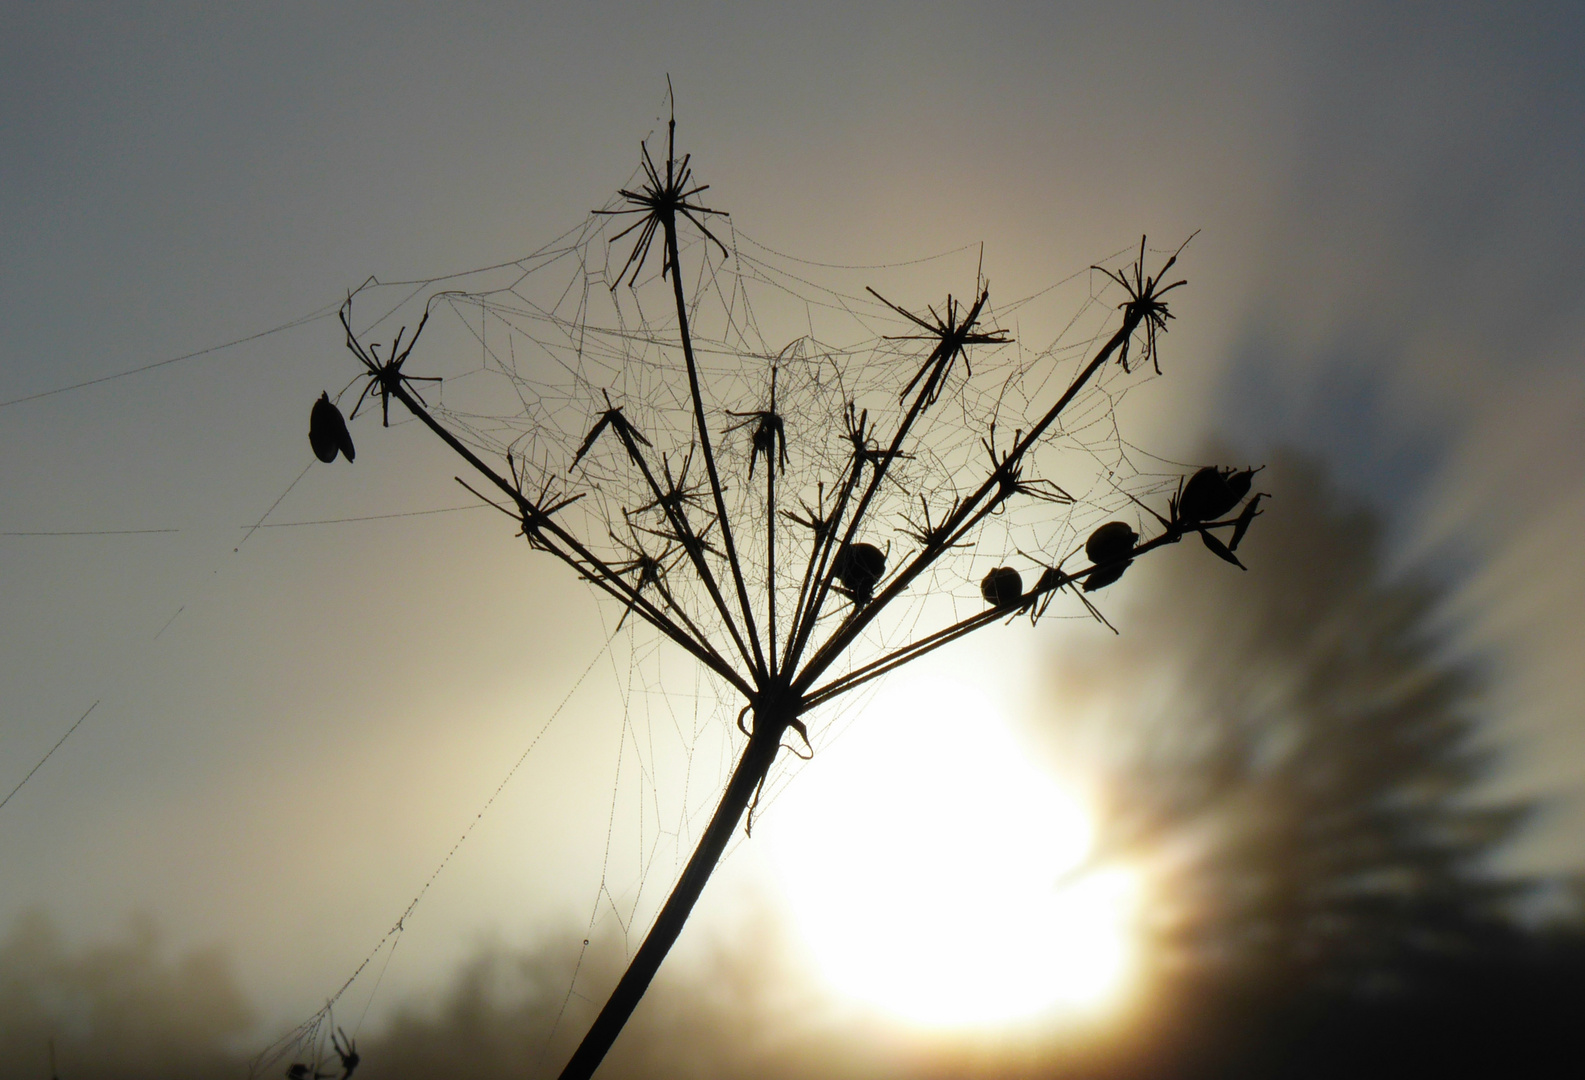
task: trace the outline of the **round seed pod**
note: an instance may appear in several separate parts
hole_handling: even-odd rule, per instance
[[[1135,547],[1138,537],[1134,530],[1126,523],[1121,521],[1113,521],[1098,527],[1086,541],[1085,550],[1092,563],[1107,563],[1128,557]]]
[[[1095,565],[1109,564],[1087,576],[1083,586],[1085,592],[1092,592],[1116,582],[1131,565],[1130,555],[1136,545],[1138,536],[1126,522],[1114,521],[1101,526],[1092,533],[1086,542],[1086,554]]]
[[[1009,567],[998,567],[993,569],[982,579],[981,588],[982,595],[987,602],[998,608],[1016,608],[1021,601],[1023,593],[1021,577],[1016,569]]]
[[[858,596],[868,597],[885,572],[886,556],[879,548],[867,543],[857,543],[842,546],[834,561],[834,574],[849,591]]]
[[[324,463],[332,463],[339,453],[344,454],[349,462],[355,460],[355,450],[345,421],[336,405],[329,400],[328,393],[322,393],[321,398],[313,404],[309,436],[312,448],[317,458]]]

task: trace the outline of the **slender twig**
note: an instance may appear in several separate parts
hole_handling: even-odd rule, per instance
[[[599,558],[547,516],[514,485],[489,466],[434,418],[399,382],[390,391],[405,407],[482,475],[496,485],[522,512],[526,528],[538,534],[541,546],[585,576],[595,585],[632,609],[745,695],[753,694],[752,686],[705,641],[696,641]],[[544,538],[548,533],[554,543]]]
[[[944,552],[957,543],[995,507],[985,505],[987,499],[1001,487],[1000,470],[995,470],[974,493],[962,500],[943,524],[944,542],[922,548],[871,604],[855,609],[802,669],[793,681],[794,689],[805,692],[826,668],[839,656],[885,605],[902,592]],[[1050,427],[1093,376],[1134,332],[1142,315],[1130,310],[1125,315],[1123,324],[1072,382],[1064,393],[1035,426],[1021,437],[1009,453],[1010,460],[1017,463]]]
[[[766,589],[768,654],[770,666],[769,676],[773,682],[778,678],[776,622],[776,575],[775,546],[777,514],[775,481],[777,471],[768,460],[766,471],[767,501],[766,511],[767,529],[766,543],[767,561],[767,584]]]
[[[758,635],[744,576],[736,553],[730,521],[726,511],[723,488],[716,465],[705,415],[699,375],[689,329],[686,302],[678,269],[678,253],[675,214],[668,212],[662,219],[679,324],[679,330],[691,392],[696,429],[722,532],[723,543],[741,606],[745,625],[754,657],[754,668],[764,680],[768,672]],[[667,169],[670,180],[672,166],[669,153]]]
[[[654,497],[654,504],[664,512],[670,525],[677,533],[681,542],[744,661],[752,668],[754,660],[736,624],[731,611],[704,556],[705,547],[702,538],[694,533],[680,500],[663,491],[651,467],[638,447],[636,433],[626,424],[616,429],[633,463],[637,465]],[[684,471],[683,482],[687,479]]]
[[[893,650],[807,693],[803,698],[807,708],[812,708],[984,626],[1004,618],[1030,611],[1043,597],[1082,582],[1091,576],[1120,565],[1126,565],[1155,549],[1179,542],[1184,532],[1175,529],[1137,546],[1125,557],[1105,561],[1070,572],[1059,571],[1045,575],[1011,608],[989,608]],[[1208,528],[1235,525],[1232,520],[1204,526]]]

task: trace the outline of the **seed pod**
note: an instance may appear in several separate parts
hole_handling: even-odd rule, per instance
[[[355,460],[355,449],[344,418],[335,404],[330,401],[327,393],[322,393],[321,398],[312,407],[309,438],[315,454],[323,463],[330,463],[335,460],[338,453],[344,454],[349,462]]]
[[[855,596],[867,599],[885,572],[886,555],[878,548],[868,543],[858,543],[842,546],[835,559],[833,569],[836,577]]]
[[[1206,547],[1220,558],[1242,569],[1247,569],[1219,538],[1215,537],[1209,530],[1200,530],[1200,535]]]
[[[1085,580],[1083,587],[1084,592],[1092,592],[1116,582],[1123,574],[1131,564],[1131,562],[1124,562],[1090,573]]]
[[[982,579],[981,588],[982,595],[987,602],[998,608],[1017,608],[1023,596],[1021,576],[1016,569],[1009,567],[998,567],[993,569]]]
[[[1207,466],[1197,471],[1187,482],[1177,503],[1177,516],[1180,523],[1194,525],[1219,518],[1232,511],[1249,492],[1255,469],[1237,470]]]
[[[1117,581],[1131,564],[1130,556],[1138,540],[1137,534],[1126,522],[1114,521],[1101,526],[1092,532],[1085,545],[1086,554],[1093,563],[1104,568],[1091,572],[1086,578],[1083,587],[1085,592],[1093,592]]]
[[[1248,495],[1252,485],[1253,476],[1257,469],[1245,469],[1238,471],[1232,471],[1226,476],[1227,492],[1232,497],[1232,502],[1227,509],[1215,516],[1219,516],[1228,512]]]
[[[1134,530],[1125,522],[1113,521],[1099,527],[1090,536],[1086,542],[1085,550],[1092,563],[1107,563],[1128,557],[1135,547],[1138,537]]]

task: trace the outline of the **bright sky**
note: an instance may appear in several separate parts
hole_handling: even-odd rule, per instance
[[[1582,208],[1585,97],[1580,14],[1568,5],[1417,10],[1199,5],[1191,15],[1123,5],[774,5],[434,7],[108,8],[60,4],[8,7],[0,20],[0,403],[209,348],[324,310],[372,273],[393,281],[510,260],[556,236],[628,179],[673,77],[683,144],[737,226],[772,247],[822,262],[890,262],[982,241],[991,284],[1024,295],[1138,239],[1200,234],[1183,265],[1190,282],[1165,349],[1167,376],[1130,401],[1129,425],[1155,453],[1185,457],[1209,433],[1259,457],[1283,440],[1312,450],[1391,517],[1399,558],[1452,576],[1458,642],[1491,658],[1514,790],[1568,792],[1522,857],[1554,866],[1578,849],[1585,740],[1577,720],[1585,579],[1572,539],[1585,524]],[[483,512],[246,533],[307,465],[307,407],[351,376],[332,318],[125,380],[0,407],[0,794],[10,789],[93,702],[99,707],[0,816],[0,927],[40,906],[74,939],[112,932],[134,911],[150,911],[177,944],[225,943],[248,991],[273,1017],[310,1010],[378,940],[602,646],[601,618],[583,591]],[[397,991],[418,987],[485,936],[525,941],[583,926],[599,879],[619,720],[604,659],[427,897],[390,977]],[[386,433],[363,424],[355,467],[311,470],[270,515],[280,523],[459,506],[451,460],[411,426]],[[119,536],[20,536],[95,530],[178,530]]]

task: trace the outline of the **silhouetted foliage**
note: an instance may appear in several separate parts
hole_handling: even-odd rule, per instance
[[[1489,859],[1525,818],[1526,808],[1482,801],[1480,788],[1495,763],[1494,751],[1478,740],[1480,677],[1474,662],[1452,656],[1434,628],[1438,594],[1429,583],[1385,577],[1380,523],[1370,512],[1346,506],[1313,463],[1284,455],[1263,479],[1277,507],[1246,545],[1249,576],[1206,575],[1201,566],[1166,563],[1138,582],[1125,640],[1092,646],[1063,664],[1057,685],[1073,713],[1062,735],[1066,748],[1103,776],[1103,856],[1146,860],[1161,884],[1161,941],[1185,960],[1359,984],[1398,977],[1412,961],[1467,953],[1500,918],[1516,886],[1492,875]]]
[[[227,1046],[250,1027],[250,1012],[219,949],[206,949],[170,959],[151,925],[138,921],[122,941],[69,950],[46,915],[35,912],[22,915],[0,945],[0,1077],[48,1077],[50,1040],[54,1041],[56,1069],[62,1080],[147,1077],[175,1078],[238,1075],[242,1064]]]
[[[1284,453],[1260,481],[1273,496],[1266,519],[1244,547],[1248,576],[1206,575],[1198,565],[1162,559],[1134,581],[1124,637],[1067,652],[1053,680],[1062,713],[1053,733],[1068,771],[1095,782],[1102,816],[1095,860],[1137,863],[1151,878],[1150,929],[1160,976],[1197,1001],[1179,1053],[1200,1041],[1217,1071],[1235,1060],[1244,1075],[1322,1075],[1331,1066],[1367,1071],[1441,1056],[1449,1069],[1464,1061],[1520,1060],[1561,1037],[1561,1008],[1585,989],[1575,936],[1545,942],[1513,921],[1518,901],[1536,885],[1499,874],[1494,859],[1526,820],[1530,807],[1493,801],[1483,790],[1499,759],[1481,727],[1482,675],[1478,662],[1454,654],[1437,623],[1443,596],[1433,582],[1387,571],[1380,518],[1345,501],[1314,462]]]
[[[1585,952],[1577,935],[1511,937],[1503,950],[1440,966],[1436,984],[1388,999],[1295,994],[1280,1002],[1255,981],[1230,980],[1172,995],[1170,1002],[1103,1032],[1053,1030],[1047,1037],[1018,1042],[937,1039],[876,1027],[874,1019],[822,996],[773,926],[756,924],[682,970],[664,973],[601,1069],[612,1080],[655,1078],[786,1080],[1089,1078],[1095,1080],[1220,1076],[1497,1076],[1566,1042],[1585,971]],[[242,1077],[247,1071],[246,1043],[237,1041],[247,1013],[218,953],[210,950],[171,964],[146,927],[118,942],[66,949],[42,916],[20,919],[0,950],[0,1079],[33,1080],[47,1076],[48,1039],[55,1038],[60,1080]],[[483,1080],[552,1076],[599,1002],[566,994],[577,952],[563,948],[517,950],[483,947],[439,989],[404,1003],[395,1016],[358,1034],[358,1080],[425,1080],[456,1075]],[[610,977],[620,970],[621,948],[600,948],[584,959]]]

